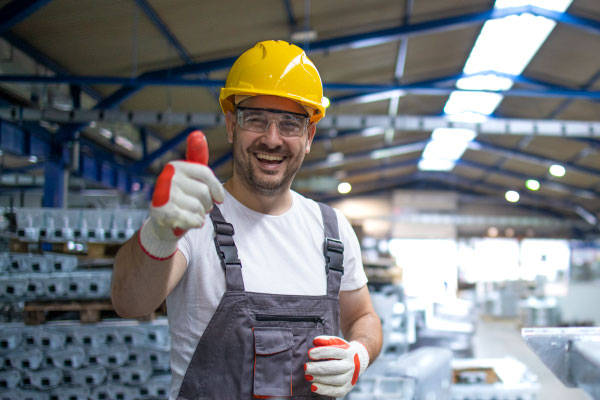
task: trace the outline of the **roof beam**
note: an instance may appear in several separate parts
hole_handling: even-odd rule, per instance
[[[503,118],[490,118],[480,123],[454,122],[443,116],[425,116],[403,115],[392,117],[385,115],[328,115],[318,125],[319,131],[324,133],[323,138],[319,136],[316,140],[326,140],[359,133],[370,128],[393,128],[398,130],[430,132],[437,128],[458,128],[471,129],[479,134],[525,136],[548,136],[570,138],[584,138],[589,139],[600,138],[600,121],[574,121]],[[0,117],[14,122],[47,120],[59,123],[86,124],[92,121],[101,122],[128,122],[140,125],[176,124],[185,125],[199,125],[207,128],[223,125],[224,117],[222,113],[184,113],[172,112],[108,110],[104,109],[92,110],[76,110],[69,112],[51,109],[43,110],[13,106],[9,108],[0,108]]]
[[[50,2],[52,0],[14,0],[0,9],[0,35],[1,35],[10,30],[12,27],[25,19]]]
[[[542,186],[542,187],[563,193],[569,194],[588,200],[594,200],[600,197],[600,193],[596,190],[588,190],[578,187],[538,177]],[[500,170],[496,168],[479,163],[478,163],[461,159],[456,161],[456,165],[478,169],[484,171],[488,175],[492,173],[503,176],[521,180],[524,182],[529,179],[535,178],[535,177],[506,170]],[[480,183],[485,181],[480,179]]]
[[[516,15],[526,12],[536,13],[537,9],[530,7],[517,7],[497,10],[493,9],[482,12],[406,25],[354,35],[312,42],[310,47],[311,51],[329,51],[348,47],[353,48],[358,47],[371,46],[395,40],[399,38],[422,34],[438,32],[484,22],[489,19],[502,18],[511,15]],[[195,73],[205,73],[230,67],[237,58],[236,56],[189,64],[183,66],[152,71],[142,74],[139,78],[164,78],[180,76]],[[95,109],[106,108],[105,103],[115,107],[144,86],[131,86],[131,83],[127,83],[95,107]],[[561,18],[561,22],[584,26],[588,29],[593,29],[593,25],[587,20],[570,15]],[[75,132],[79,130],[82,126],[73,126],[66,130],[61,129],[60,136],[68,138],[73,136]],[[551,13],[549,17],[558,17]]]
[[[169,151],[173,149],[186,139],[189,133],[196,129],[195,127],[187,127],[178,133],[172,138],[170,140],[166,141],[156,150],[152,153],[148,155],[134,165],[134,169],[138,171],[142,171],[146,168],[153,162],[161,157]]]
[[[365,188],[367,193],[385,187],[389,189],[415,181],[439,181],[447,185],[475,187],[493,192],[503,192],[510,188],[505,186],[486,183],[481,182],[443,172],[427,172],[419,171],[419,172],[398,178],[392,178],[364,184],[355,185],[353,192],[356,190],[365,195]],[[520,198],[533,204],[539,204],[542,208],[547,209],[548,207],[561,212],[566,209],[578,215],[590,225],[597,227],[598,221],[592,223],[581,216],[577,210],[583,207],[568,200],[556,199],[549,199],[548,197],[537,194],[529,193],[523,193]]]
[[[15,0],[0,9],[0,33],[7,42],[46,68],[59,75],[71,75],[71,73],[47,56],[15,34],[9,31],[14,25],[25,19],[50,2],[50,0]],[[82,86],[83,90],[94,100],[98,100],[103,97],[89,86]]]
[[[600,170],[596,170],[575,165],[561,160],[557,160],[539,156],[492,144],[475,140],[469,143],[468,148],[469,150],[489,152],[503,157],[516,159],[527,163],[540,164],[548,167],[558,163],[562,165],[567,169],[580,173],[591,175],[596,177],[600,177]]]
[[[573,99],[568,99],[563,102],[551,112],[547,115],[546,119],[553,119],[557,117],[561,113],[573,102]],[[586,90],[592,88],[594,84],[600,77],[600,69],[579,89]]]
[[[305,162],[302,167],[301,172],[313,171],[323,169],[339,168],[339,167],[363,161],[382,159],[417,152],[421,152],[425,147],[428,141],[429,140],[424,140],[405,144],[390,146],[386,146],[381,148],[370,150],[356,152],[349,154],[344,154],[343,159],[335,160],[328,159]]]
[[[540,183],[545,187],[559,192],[571,194],[587,200],[600,198],[600,193],[596,190],[587,190],[582,188],[541,178]],[[344,178],[350,178],[375,172],[383,173],[387,171],[403,167],[416,166],[419,160],[419,157],[387,164],[353,170],[347,172]],[[506,170],[499,170],[493,167],[478,163],[461,159],[456,161],[456,165],[461,166],[468,167],[481,170],[487,173],[494,173],[500,175],[525,181],[534,177]],[[485,181],[481,179],[477,181],[484,183]]]
[[[496,93],[511,97],[564,98],[600,101],[600,91],[594,91],[571,89],[557,86],[551,87],[542,87],[534,89],[512,89],[498,91],[482,90],[467,90],[450,87],[442,87],[432,86],[439,82],[446,81],[449,77],[411,84],[385,84],[323,83],[324,89],[341,90],[357,90],[369,93],[354,94],[348,97],[333,99],[335,101],[349,101],[357,98],[357,96],[372,95],[384,92],[396,93],[402,91],[417,95],[423,95],[446,96],[455,91],[468,91]],[[24,83],[67,84],[104,84],[109,85],[120,84],[124,85],[121,89],[99,102],[93,109],[113,108],[135,93],[142,87],[150,85],[169,86],[212,87],[223,86],[224,81],[220,80],[175,78],[167,76],[156,76],[150,75],[134,78],[103,76],[50,76],[28,75],[0,75],[0,82]]]
[[[541,16],[553,20],[558,23],[564,23],[589,32],[596,35],[600,34],[600,22],[596,20],[588,18],[573,15],[567,12],[560,12],[535,6],[526,6],[530,10],[526,11],[537,16]]]
[[[283,5],[286,12],[286,16],[287,18],[288,24],[291,30],[295,29],[297,25],[297,20],[294,14],[293,8],[290,0],[282,0]]]
[[[2,36],[10,45],[16,48],[34,60],[34,61],[48,69],[57,75],[62,76],[72,76],[72,73],[52,59],[48,56],[42,53],[37,49],[14,33],[10,32],[5,32]],[[94,100],[98,101],[102,98],[101,94],[83,82],[81,85],[86,94],[90,96]]]
[[[185,62],[187,64],[194,62],[191,57],[187,51],[175,36],[170,29],[166,24],[160,17],[149,3],[145,0],[134,0],[138,6],[146,15],[167,41],[168,41],[170,45],[174,47],[180,56]]]

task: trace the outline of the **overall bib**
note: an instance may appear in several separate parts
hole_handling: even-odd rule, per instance
[[[226,222],[217,206],[213,207],[210,215],[215,231],[215,246],[225,273],[226,290],[213,316],[200,339],[187,369],[177,399],[182,400],[241,400],[259,398],[331,399],[311,392],[311,384],[304,379],[304,365],[308,360],[308,349],[312,347],[312,339],[319,335],[339,335],[339,307],[338,298],[343,270],[343,245],[339,239],[337,219],[334,209],[319,202],[325,229],[324,251],[326,263],[327,294],[322,296],[285,295],[249,292],[245,291],[240,262],[233,238],[233,226]]]

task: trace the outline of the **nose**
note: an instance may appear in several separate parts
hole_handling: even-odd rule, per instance
[[[264,135],[264,140],[267,144],[276,145],[280,144],[282,142],[281,137],[279,133],[279,128],[278,123],[274,120],[270,120],[265,130]]]

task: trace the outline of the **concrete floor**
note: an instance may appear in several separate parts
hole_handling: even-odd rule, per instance
[[[479,320],[474,340],[474,357],[479,358],[502,358],[510,355],[525,364],[531,372],[537,375],[540,385],[539,400],[591,400],[592,398],[579,388],[566,388],[529,348],[521,338],[520,329],[516,320]]]

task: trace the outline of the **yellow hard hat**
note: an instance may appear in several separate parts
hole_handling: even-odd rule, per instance
[[[323,103],[323,91],[320,76],[315,66],[302,49],[297,46],[280,40],[276,41],[271,40],[257,43],[254,47],[244,52],[236,61],[231,68],[227,77],[226,82],[220,93],[220,102],[223,112],[233,111],[235,107],[234,95],[250,96],[261,95],[272,95],[286,98],[296,101],[305,107],[309,107],[315,110],[311,117],[311,122],[316,123],[325,115],[325,107]]]

